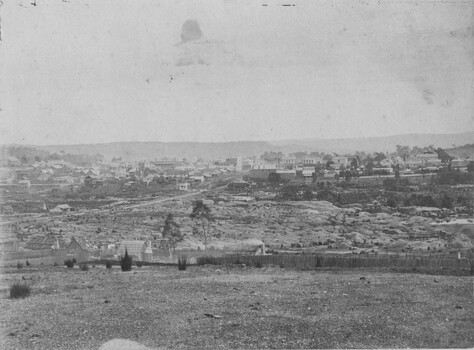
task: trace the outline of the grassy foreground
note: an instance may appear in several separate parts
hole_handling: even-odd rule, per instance
[[[0,298],[2,333],[0,343],[1,349],[97,349],[108,340],[115,338],[127,338],[153,348],[332,348],[461,348],[474,346],[474,332],[473,278],[465,276],[440,276],[370,271],[366,269],[304,271],[281,269],[277,267],[253,268],[202,266],[193,266],[182,272],[172,266],[135,268],[130,272],[123,272],[116,265],[110,271],[101,265],[82,272],[77,266],[73,270],[62,267],[29,268],[19,270],[11,268],[3,271]],[[25,299],[9,299],[9,287],[15,280],[31,284],[31,295]]]

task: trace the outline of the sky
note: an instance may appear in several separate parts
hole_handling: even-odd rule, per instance
[[[243,0],[182,0],[9,0],[1,4],[0,83],[0,142],[33,145],[98,143],[124,141],[187,141],[210,142],[382,136],[412,133],[457,133],[474,131],[473,2],[468,0],[375,1]]]

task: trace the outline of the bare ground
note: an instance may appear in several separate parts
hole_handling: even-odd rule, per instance
[[[82,272],[77,266],[71,270],[63,267],[26,268],[19,270],[11,268],[3,271],[0,298],[2,335],[0,345],[1,349],[96,349],[109,340],[116,338],[130,339],[152,348],[404,348],[461,348],[474,347],[473,277],[398,274],[365,269],[302,271],[282,269],[277,267],[251,268],[203,266],[192,266],[186,271],[178,271],[177,267],[134,267],[133,271],[124,273],[116,266],[110,271],[101,265]],[[14,280],[32,284],[32,295],[26,299],[9,299],[8,287]]]

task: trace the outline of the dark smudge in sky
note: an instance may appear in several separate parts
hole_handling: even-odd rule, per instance
[[[197,40],[201,38],[203,34],[197,21],[196,20],[192,20],[190,19],[185,22],[182,27],[181,38],[182,42],[187,42]]]

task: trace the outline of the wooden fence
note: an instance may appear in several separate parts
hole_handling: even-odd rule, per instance
[[[344,254],[338,255],[334,254],[318,255],[302,254],[304,255],[282,254],[280,255],[250,256],[251,255],[236,255],[220,257],[213,257],[210,261],[219,264],[245,264],[249,266],[258,266],[271,265],[290,268],[297,268],[306,269],[330,267],[349,268],[377,268],[381,267],[388,268],[392,268],[430,270],[445,270],[465,272],[473,271],[474,267],[474,262],[466,258],[449,257],[405,255],[356,255]],[[197,260],[202,263],[207,260]]]
[[[64,261],[68,256],[66,250],[62,249],[50,249],[46,250],[34,250],[14,252],[5,252],[0,255],[0,261],[3,266],[7,266],[9,265],[14,266],[18,263],[22,263],[24,265],[27,261],[33,265],[52,265],[56,263],[62,265]]]

